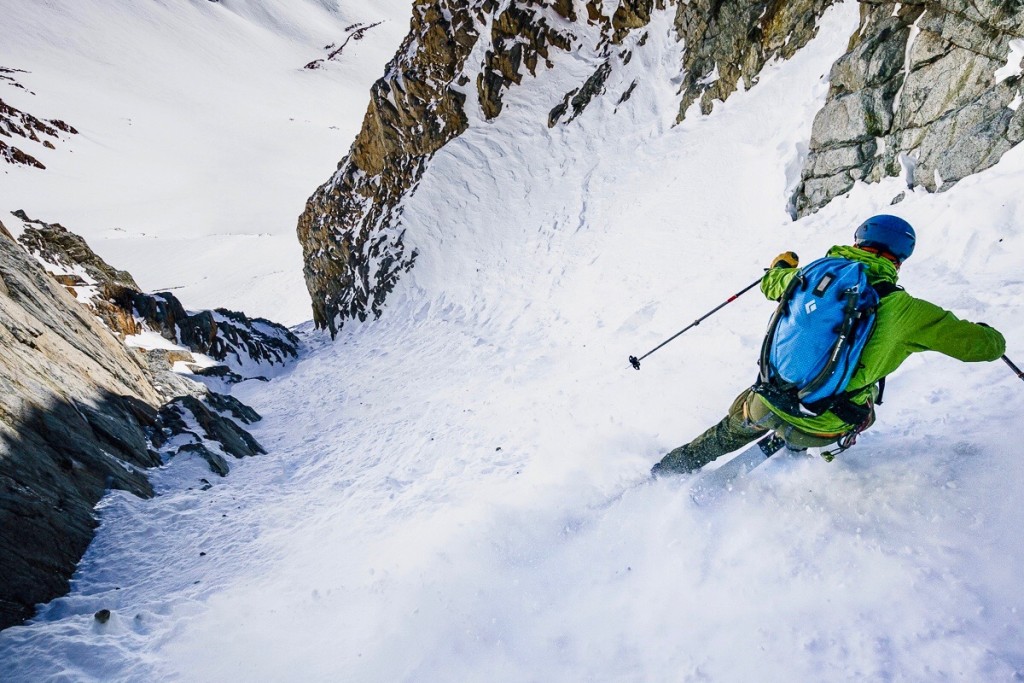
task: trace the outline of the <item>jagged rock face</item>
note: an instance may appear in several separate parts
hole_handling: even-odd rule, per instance
[[[120,488],[144,497],[153,494],[142,469],[161,463],[158,456],[148,448],[146,428],[154,423],[159,398],[134,356],[40,267],[0,224],[0,576],[0,628],[30,616],[35,604],[66,592],[72,570],[87,545],[96,522],[91,509],[108,488]]]
[[[1024,37],[1024,5],[1014,1],[990,0],[969,3],[964,0],[944,0],[940,2],[889,4],[861,4],[861,26],[852,38],[848,53],[836,62],[830,74],[831,87],[827,103],[815,118],[809,154],[792,204],[796,215],[808,214],[851,189],[857,180],[877,181],[884,177],[905,175],[909,187],[922,186],[932,192],[945,190],[964,177],[994,165],[1005,152],[1024,139],[1024,108],[1020,108],[1021,76],[996,77],[1014,53],[1010,42]]]
[[[411,30],[394,59],[388,65],[385,76],[374,84],[361,131],[335,175],[312,195],[296,228],[304,253],[304,275],[312,298],[314,322],[335,334],[340,320],[379,315],[385,296],[392,290],[400,274],[412,266],[416,254],[407,252],[398,222],[400,200],[417,182],[430,155],[467,128],[467,119],[462,107],[466,95],[455,80],[478,36],[470,8],[456,0],[418,0],[413,4]]]
[[[233,369],[244,370],[246,377],[255,377],[253,366],[266,365],[283,365],[298,356],[298,338],[287,328],[263,318],[250,318],[242,313],[221,308],[189,313],[172,294],[165,292],[149,294],[123,288],[118,290],[103,290],[110,293],[110,300],[122,311],[127,311],[140,318],[147,328],[158,332],[167,339],[178,343],[196,352],[227,363]]]
[[[663,0],[623,0],[612,7],[595,0],[586,1],[581,14],[570,0],[531,0],[458,2],[454,0],[421,0],[414,5],[411,31],[384,78],[375,84],[363,128],[335,175],[311,197],[297,226],[304,253],[306,282],[312,298],[314,322],[335,334],[346,319],[380,316],[382,304],[402,274],[414,266],[416,254],[405,247],[401,225],[401,199],[414,188],[432,154],[464,131],[469,123],[463,107],[476,105],[485,120],[501,115],[505,93],[542,67],[551,68],[551,50],[570,51],[579,46],[584,27],[598,27],[599,47],[607,57],[584,83],[564,96],[548,113],[547,126],[571,124],[595,98],[605,95],[605,84],[615,64],[628,59],[628,52],[612,56],[612,48],[649,24],[653,12],[672,4]],[[690,103],[700,100],[702,111],[710,111],[714,99],[728,98],[742,79],[750,88],[764,64],[774,56],[789,57],[815,34],[817,20],[832,0],[794,0],[788,3],[763,0],[696,0],[677,6],[676,29],[688,47],[683,72],[681,117]],[[635,83],[619,96],[618,104],[628,100]]]
[[[692,0],[678,5],[675,25],[680,38],[687,46],[685,57],[679,120],[683,119],[691,105],[698,100],[701,113],[706,114],[712,112],[714,99],[723,101],[735,92],[741,79],[746,90],[754,86],[761,71],[769,60],[776,57],[789,59],[816,35],[818,19],[834,0]]]

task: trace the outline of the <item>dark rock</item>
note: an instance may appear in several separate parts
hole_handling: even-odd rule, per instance
[[[21,165],[33,167],[41,170],[45,170],[46,166],[36,158],[16,147],[9,145],[0,139],[0,158],[8,163],[16,165]]]
[[[628,88],[623,92],[618,101],[616,105],[620,105],[629,100],[632,95],[638,83],[635,79]]]
[[[238,458],[262,454],[266,452],[258,442],[247,432],[230,419],[226,418],[211,410],[206,404],[192,396],[184,396],[178,398],[161,408],[160,413],[165,425],[172,425],[172,431],[180,429],[182,433],[194,433],[181,427],[189,416],[195,421],[203,433],[200,437],[218,442],[226,453]]]
[[[0,98],[0,135],[10,138],[16,136],[23,138],[28,142],[39,144],[49,149],[55,149],[50,139],[59,140],[61,132],[72,134],[78,133],[73,127],[60,120],[43,120],[7,104]],[[26,165],[41,169],[46,167],[34,157],[18,148],[0,140],[0,158],[12,164]],[[13,84],[17,87],[24,89],[13,77],[6,75],[22,71],[0,68],[0,79]]]
[[[261,420],[263,418],[253,409],[232,396],[210,391],[206,397],[209,405],[215,410],[221,413],[229,413],[235,418],[246,424],[252,424]]]
[[[101,609],[94,614],[94,617],[97,622],[101,624],[106,624],[109,620],[111,616],[111,611],[107,609]]]
[[[571,107],[572,113],[565,123],[571,122],[580,115],[593,98],[604,92],[604,85],[612,70],[611,63],[607,61],[600,65],[581,87],[568,94],[560,109],[556,107],[549,116],[548,126],[552,127],[557,122],[559,117]]]
[[[242,313],[218,307],[215,311],[219,339],[210,348],[209,355],[218,360],[233,360],[238,367],[250,363],[276,365],[283,365],[297,357],[299,340],[292,332],[283,326],[263,318],[251,318]]]
[[[568,109],[571,98],[578,92],[578,89],[573,89],[565,95],[561,103],[557,105],[549,112],[548,121],[547,123],[549,128],[554,127],[562,116],[565,114]]]
[[[192,443],[183,445],[176,450],[175,455],[184,453],[189,454],[195,454],[202,458],[207,462],[211,472],[223,477],[228,475],[230,468],[224,457],[219,454],[213,452],[204,445],[200,443]],[[202,489],[207,491],[210,487],[208,482]]]
[[[345,35],[337,47],[334,43],[323,48],[329,52],[325,58],[313,60],[305,65],[303,68],[313,70],[321,68],[326,61],[335,61],[342,55],[345,49],[352,40],[358,41],[363,39],[369,30],[382,24],[383,20],[371,24],[357,23],[346,27],[344,31]]]
[[[255,377],[245,378],[234,372],[227,366],[222,365],[200,368],[194,371],[196,375],[203,377],[220,379],[229,384],[240,382],[246,379],[254,379],[264,381],[269,381],[264,377]]]

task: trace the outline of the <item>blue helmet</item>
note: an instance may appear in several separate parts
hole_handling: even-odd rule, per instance
[[[915,231],[907,221],[895,216],[882,214],[869,218],[858,227],[855,233],[855,245],[873,248],[892,255],[901,263],[913,254],[916,240]]]

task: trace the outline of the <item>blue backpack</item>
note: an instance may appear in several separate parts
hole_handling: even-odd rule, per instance
[[[780,410],[795,416],[819,416],[830,409],[847,424],[860,425],[870,416],[871,407],[854,404],[844,392],[857,367],[864,347],[874,328],[876,311],[880,300],[879,293],[867,280],[866,264],[844,258],[826,257],[813,262],[798,271],[789,284],[769,324],[760,357],[760,377],[754,388]]]

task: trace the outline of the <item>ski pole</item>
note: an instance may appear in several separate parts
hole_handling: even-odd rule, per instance
[[[728,304],[734,301],[746,292],[761,283],[763,277],[758,279],[698,319],[639,358],[635,356],[629,356],[629,362],[636,370],[640,370],[640,361],[646,358],[690,329],[698,325],[704,320],[709,317]]]
[[[1001,358],[1012,370],[1018,377],[1024,381],[1024,372],[1019,368],[1004,354]]]

